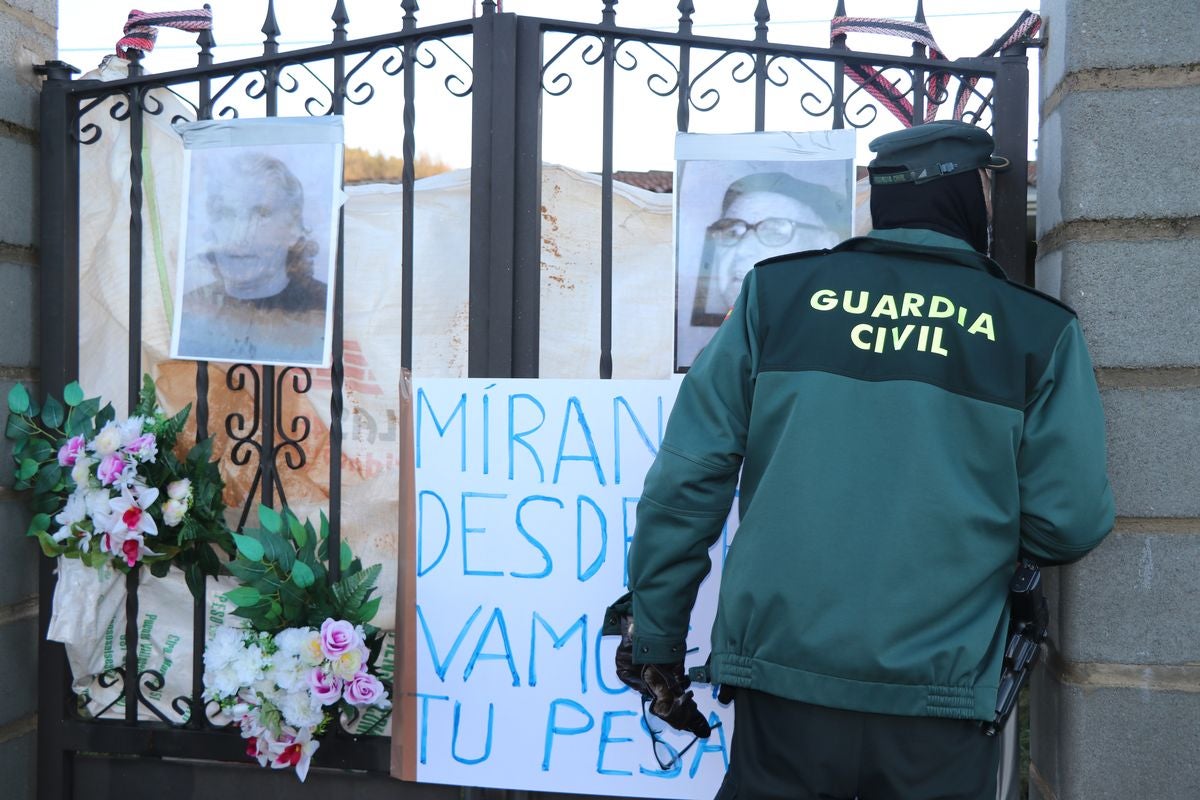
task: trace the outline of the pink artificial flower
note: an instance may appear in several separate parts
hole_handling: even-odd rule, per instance
[[[143,557],[148,555],[153,556],[157,554],[147,548],[141,535],[136,533],[127,532],[121,536],[106,532],[101,539],[101,551],[120,558],[131,568]]]
[[[298,743],[294,743],[285,747],[283,751],[275,757],[275,764],[282,768],[293,766],[299,763],[300,758],[302,754],[302,745]]]
[[[122,554],[128,566],[131,567],[135,566],[141,553],[142,543],[137,539],[131,537],[126,539],[122,545]]]
[[[84,451],[86,442],[82,434],[69,439],[58,451],[58,463],[62,466],[74,466],[79,455]]]
[[[308,674],[308,683],[312,696],[324,706],[336,703],[341,697],[343,686],[343,681],[317,667]]]
[[[104,457],[98,468],[97,473],[102,485],[109,486],[116,484],[121,478],[126,465],[124,461],[120,455],[115,453]]]
[[[122,449],[127,453],[142,462],[150,461],[157,456],[157,443],[153,434],[147,433],[139,436],[126,445]]]
[[[335,659],[347,652],[362,646],[362,639],[354,625],[347,621],[327,618],[322,624],[320,631],[322,650],[326,658]]]
[[[370,674],[364,669],[346,684],[344,699],[350,704],[356,706],[365,706],[387,703],[385,689],[382,683],[374,676]]]
[[[246,750],[246,755],[252,758],[257,758],[259,753],[258,738],[253,736],[248,739]]]

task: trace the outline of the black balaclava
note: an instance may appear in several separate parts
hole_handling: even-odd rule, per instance
[[[874,229],[916,228],[932,230],[964,240],[980,253],[987,254],[989,243],[987,212],[982,189],[982,182],[977,170],[971,170],[919,184],[905,183],[871,186],[870,205]]]

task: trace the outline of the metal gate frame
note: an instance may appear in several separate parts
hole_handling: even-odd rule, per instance
[[[845,64],[867,65],[899,79],[919,120],[928,104],[946,102],[948,96],[928,97],[926,79],[942,73],[957,81],[977,78],[986,90],[972,85],[975,123],[990,119],[998,150],[1014,167],[996,177],[994,188],[994,255],[1012,279],[1027,284],[1026,243],[1027,41],[1013,46],[995,58],[934,60],[917,44],[911,57],[853,52],[841,37],[826,49],[769,42],[770,14],[766,0],[757,3],[753,41],[693,34],[694,3],[681,0],[675,32],[618,26],[615,0],[603,0],[598,24],[501,14],[493,0],[486,0],[477,19],[418,28],[416,0],[404,0],[401,31],[350,40],[345,2],[336,0],[331,43],[280,53],[273,0],[268,0],[262,55],[217,65],[211,32],[200,32],[196,67],[154,75],[143,74],[138,51],[132,51],[128,78],[109,82],[73,80],[74,68],[58,60],[41,66],[40,296],[62,301],[42,304],[39,335],[42,390],[57,395],[78,374],[80,152],[103,135],[103,127],[86,115],[109,97],[121,100],[108,111],[113,123],[130,127],[130,332],[128,344],[129,407],[136,403],[140,372],[140,314],[142,251],[142,141],[145,116],[163,113],[151,91],[195,84],[195,119],[238,114],[226,93],[239,88],[271,117],[278,113],[279,92],[295,91],[297,73],[317,63],[330,65],[332,77],[323,111],[337,114],[371,99],[375,89],[355,76],[361,68],[385,53],[384,73],[402,80],[403,295],[402,366],[412,368],[413,173],[417,100],[415,72],[429,63],[429,47],[448,47],[470,74],[445,87],[459,96],[472,95],[472,134],[468,373],[476,377],[537,377],[538,371],[541,238],[541,154],[543,101],[570,88],[572,78],[558,60],[572,48],[582,47],[581,66],[602,69],[601,119],[603,143],[601,222],[601,338],[595,374],[602,379],[612,376],[612,206],[615,70],[641,70],[633,47],[655,58],[648,89],[677,101],[676,130],[687,131],[694,115],[712,110],[697,90],[713,68],[725,60],[733,81],[754,86],[754,130],[763,131],[769,99],[791,80],[788,65],[817,77],[816,109],[800,102],[803,112],[835,129],[867,126],[878,111],[870,96],[843,76]],[[137,720],[138,708],[154,708],[143,692],[163,676],[138,668],[135,646],[110,680],[123,680],[124,720],[83,720],[75,713],[64,649],[45,639],[54,585],[53,564],[44,559],[40,577],[38,795],[46,800],[71,797],[75,753],[244,761],[242,741],[236,732],[212,727],[200,700],[205,607],[194,605],[193,695],[173,702],[194,712],[183,725]],[[290,460],[277,464],[282,446],[301,446],[275,412],[285,391],[305,393],[313,380],[307,369],[267,367],[238,371],[241,390],[251,391],[258,420],[246,436],[259,454],[257,487],[247,499],[242,518],[255,502],[273,506],[282,499]],[[334,323],[330,444],[330,552],[338,553],[343,401],[343,243],[339,227]],[[385,737],[356,738],[338,731],[323,743],[317,765],[387,773],[390,741]],[[196,382],[196,437],[210,436],[207,364],[199,363]],[[137,641],[137,573],[129,577],[126,642]],[[470,61],[454,48],[470,36]]]

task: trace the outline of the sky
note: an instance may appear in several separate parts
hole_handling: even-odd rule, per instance
[[[626,50],[639,64],[633,71],[617,70],[614,163],[618,170],[672,169],[676,98],[659,98],[646,85],[659,56],[640,46]],[[600,170],[600,67],[583,63],[586,42],[579,42],[558,59],[575,83],[562,97],[543,97],[543,159],[585,170]],[[418,72],[416,150],[458,168],[470,165],[470,98],[459,98],[444,89],[459,63],[455,54],[437,44],[427,49],[437,63]],[[1011,25],[1025,8],[1038,12],[1037,0],[924,0],[924,10],[935,39],[950,58],[978,55]],[[87,72],[115,45],[133,0],[59,0],[59,57]],[[378,91],[369,103],[347,109],[347,144],[372,151],[400,155],[400,79],[384,76],[379,67],[387,56],[380,55],[358,73]],[[211,0],[218,62],[261,54],[266,0]],[[774,0],[769,38],[775,42],[821,47],[828,45],[829,23],[837,0],[784,3]],[[734,132],[753,129],[752,84],[738,85],[728,78],[735,59],[712,71],[722,102],[710,112],[691,111],[690,130],[702,132]],[[281,51],[329,41],[334,0],[276,0]],[[747,40],[753,37],[755,0],[695,0],[694,33]],[[803,92],[822,88],[793,65],[787,86],[768,92],[767,130],[817,130],[830,128],[829,116],[812,118],[794,109]],[[399,0],[346,0],[351,39],[400,29],[403,14]],[[601,0],[503,0],[504,12],[581,21],[599,21]],[[674,31],[679,16],[676,0],[625,0],[616,5],[618,25]],[[196,64],[195,34],[164,28],[154,51],[142,62],[147,72],[163,72]],[[422,0],[417,16],[421,26],[470,18],[479,0]],[[855,16],[913,16],[917,0],[846,0],[847,12]],[[911,55],[911,43],[867,34],[851,34],[848,43],[853,50]],[[281,98],[281,114],[305,114],[300,98],[321,94],[317,83],[302,75],[302,92]],[[868,140],[899,125],[884,116],[859,134],[858,162],[869,161]],[[142,11],[161,11],[198,6],[197,0],[138,0]],[[1036,111],[1037,51],[1030,51],[1031,115]],[[258,114],[239,86],[229,92],[244,114]],[[546,59],[568,41],[546,37]],[[1030,157],[1035,156],[1036,116],[1031,116]],[[470,41],[461,38],[454,47],[469,60]]]

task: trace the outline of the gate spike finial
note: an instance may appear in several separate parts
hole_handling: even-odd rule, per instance
[[[755,9],[754,16],[756,23],[755,29],[756,33],[756,41],[766,41],[768,30],[768,23],[770,19],[770,13],[767,0],[759,0]]]
[[[264,52],[271,53],[278,52],[278,37],[282,34],[275,15],[274,0],[268,0],[267,11],[266,16],[261,31],[265,35],[264,46]]]
[[[197,43],[200,49],[199,56],[199,63],[202,65],[211,65],[213,61],[212,49],[216,46],[211,27],[199,31],[197,38]],[[211,8],[210,4],[206,3],[202,7],[211,14]]]
[[[417,23],[416,14],[419,9],[419,5],[418,0],[403,0],[401,6],[404,11],[402,23],[402,30],[407,31],[415,29]]]
[[[349,20],[348,14],[344,0],[337,0],[331,19],[335,24],[335,34],[341,33],[344,37]]]
[[[695,11],[694,3],[690,0],[680,0],[677,7],[681,15],[679,19],[679,26],[678,30],[680,34],[690,34],[692,29],[692,16]]]
[[[604,0],[604,8],[602,14],[602,25],[614,26],[616,13],[615,7],[620,0]]]
[[[847,14],[844,0],[838,0],[838,2],[834,13],[835,17],[843,17],[847,16]]]
[[[926,23],[925,13],[923,7],[923,0],[917,0],[917,6],[914,21],[920,23]]]

